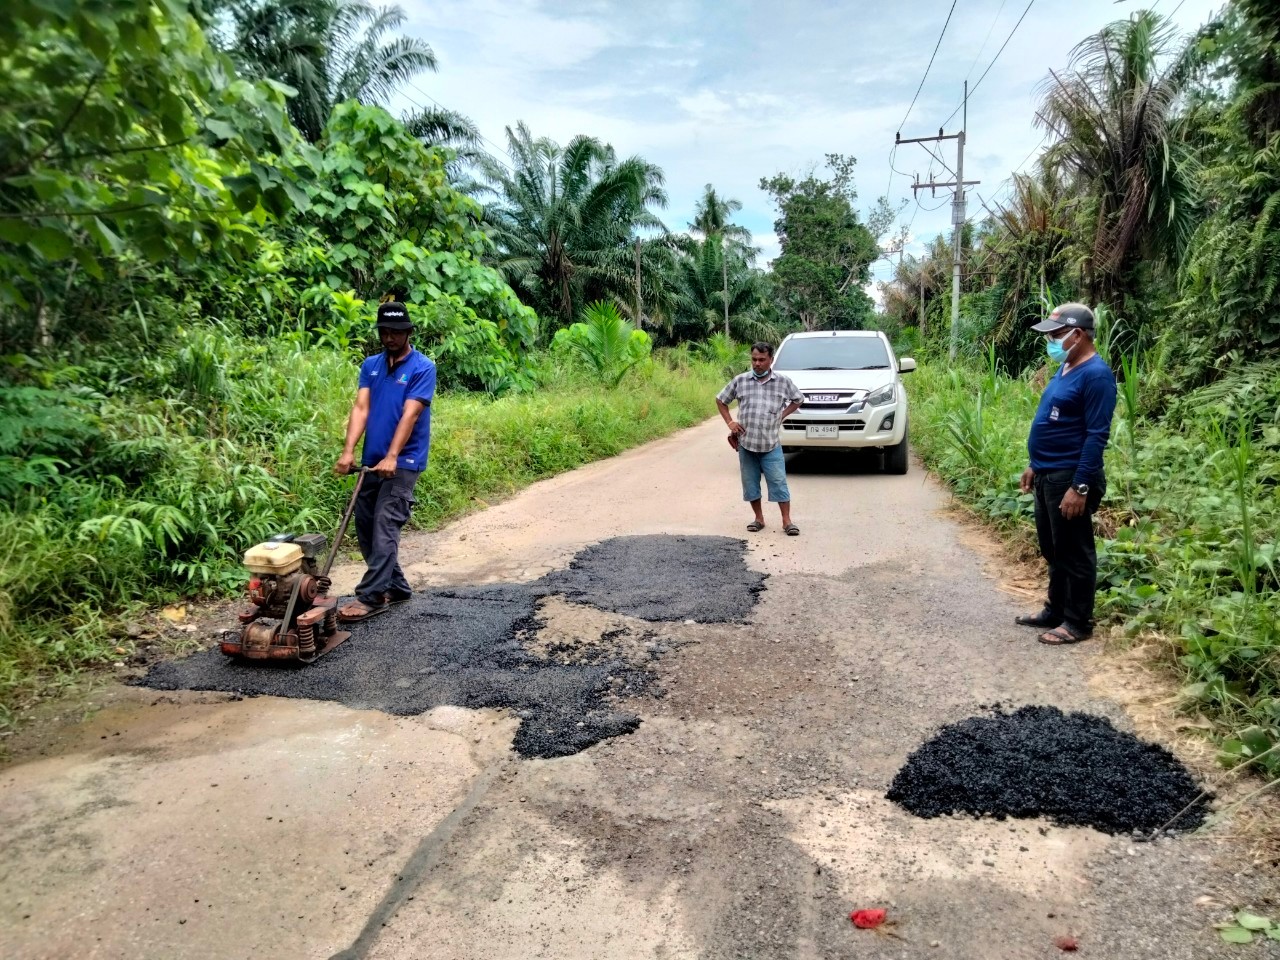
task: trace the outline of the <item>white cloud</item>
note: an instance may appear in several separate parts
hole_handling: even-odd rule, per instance
[[[757,265],[764,268],[770,267],[772,261],[776,259],[781,254],[780,241],[776,233],[771,231],[752,235],[753,245],[760,251],[756,260]]]
[[[473,118],[490,141],[505,145],[503,128],[524,119],[535,135],[565,141],[582,132],[610,141],[622,155],[639,154],[665,169],[671,202],[663,217],[672,228],[683,229],[706,182],[745,205],[738,219],[761,239],[771,237],[776,211],[757,183],[779,171],[802,173],[832,151],[858,156],[857,184],[865,206],[892,184],[891,200],[911,199],[910,175],[950,177],[920,146],[899,147],[893,164],[907,175],[889,174],[893,140],[933,50],[948,5],[833,4],[822,0],[790,0],[783,4],[724,5],[686,0],[430,0],[399,0],[411,19],[407,31],[430,42],[440,62],[439,74],[418,79],[393,106],[403,110],[430,97]],[[1130,10],[1109,0],[1080,0],[1072,4],[1036,4],[970,100],[965,178],[981,180],[968,212],[980,211],[977,194],[989,199],[1043,136],[1032,124],[1038,85],[1050,66],[1063,67],[1077,41]],[[975,85],[1026,5],[972,0],[958,7],[902,136],[933,134],[958,102],[966,74]],[[937,233],[951,229],[946,197],[923,195],[921,203],[940,208],[930,212],[911,202],[902,217],[912,225],[908,254],[918,254]],[[1178,9],[1178,23],[1187,30],[1207,19],[1220,0],[1185,0]],[[954,166],[954,142],[940,144],[940,158]]]

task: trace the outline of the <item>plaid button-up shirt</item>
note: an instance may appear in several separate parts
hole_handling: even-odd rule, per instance
[[[740,374],[730,381],[718,395],[718,399],[727,405],[734,400],[739,401],[735,419],[746,429],[740,437],[741,447],[754,453],[766,453],[778,446],[782,410],[793,402],[803,402],[803,395],[790,378],[771,371],[770,376],[763,381],[757,380],[751,372]]]

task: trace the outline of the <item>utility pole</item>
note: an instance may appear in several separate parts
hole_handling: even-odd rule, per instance
[[[730,337],[728,288],[727,281],[727,257],[728,253],[726,239],[723,232],[720,237],[722,260],[723,297],[725,334],[726,339]]]
[[[641,240],[638,236],[635,241],[635,307],[636,329],[643,330],[643,305],[641,281]]]
[[[923,260],[920,271],[918,276],[920,289],[919,306],[919,321],[918,325],[919,329],[921,343],[923,344],[926,334],[926,315],[924,274]]]
[[[957,134],[945,135],[941,128],[937,136],[908,139],[903,139],[899,133],[896,138],[897,144],[938,142],[946,140],[957,140],[957,163],[954,181],[946,182],[931,181],[924,183],[917,181],[912,185],[913,193],[929,188],[933,196],[938,188],[954,188],[952,207],[953,237],[952,294],[952,318],[949,356],[953,361],[957,355],[959,331],[959,308],[961,273],[961,248],[966,206],[965,186],[976,185],[981,181],[967,181],[963,180],[967,117],[967,80],[964,89],[964,117],[961,130]]]

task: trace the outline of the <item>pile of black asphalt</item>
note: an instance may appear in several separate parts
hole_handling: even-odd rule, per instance
[[[609,631],[586,646],[577,662],[549,659],[529,651],[541,625],[535,613],[539,600],[552,595],[651,622],[745,622],[763,588],[764,575],[746,569],[744,541],[719,537],[646,536],[610,539],[581,551],[568,568],[531,583],[425,590],[395,610],[354,626],[352,638],[312,665],[231,659],[214,649],[156,665],[137,683],[155,689],[218,690],[248,696],[266,695],[338,702],[357,709],[375,709],[398,715],[416,715],[441,705],[510,709],[521,718],[513,748],[522,756],[550,758],[574,754],[606,738],[633,732],[640,724],[639,716],[619,708],[619,700],[642,695],[660,695],[652,672],[609,652]],[[666,648],[659,645],[648,655],[652,660]]]
[[[886,797],[923,819],[958,813],[1002,819],[1045,817],[1063,825],[1089,826],[1108,834],[1157,831],[1177,817],[1170,830],[1189,830],[1203,823],[1209,802],[1185,767],[1166,749],[1114,728],[1106,718],[1044,706],[1025,706],[1010,713],[998,709],[990,716],[973,717],[946,727],[913,753],[894,779]]]

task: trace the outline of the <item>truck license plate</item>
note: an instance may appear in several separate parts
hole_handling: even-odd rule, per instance
[[[833,439],[838,437],[839,426],[835,424],[829,425],[809,425],[806,429],[806,436],[808,439],[829,438]]]

